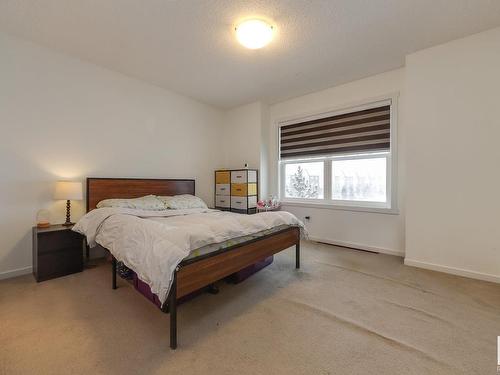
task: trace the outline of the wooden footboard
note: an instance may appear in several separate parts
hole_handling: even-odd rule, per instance
[[[179,265],[173,275],[173,280],[167,302],[163,306],[161,310],[170,314],[170,349],[176,349],[177,345],[177,300],[182,297],[192,292],[207,286],[229,275],[290,247],[295,246],[296,254],[296,269],[300,268],[300,229],[296,227],[290,227],[254,240],[242,243],[202,257],[188,260]],[[112,256],[112,288],[116,290],[116,259]]]
[[[177,273],[177,299],[243,269],[274,254],[297,244],[300,236],[298,228],[293,227],[258,239],[249,243],[245,243],[227,249],[223,252],[186,265],[181,264]]]
[[[168,311],[170,315],[170,345],[171,349],[176,349],[177,345],[177,299],[194,291],[210,284],[259,261],[290,247],[295,245],[296,249],[296,269],[300,268],[300,229],[297,227],[291,227],[275,233],[244,243],[236,245],[198,260],[190,261],[189,263],[179,266],[174,274],[173,281],[168,299]]]

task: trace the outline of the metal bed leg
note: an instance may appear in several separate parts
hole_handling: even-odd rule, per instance
[[[177,292],[176,294],[177,288],[176,283],[177,285],[176,275],[177,271],[175,271],[173,277],[169,299],[169,303],[170,325],[170,348],[174,351],[177,347]]]
[[[116,281],[116,277],[117,263],[116,259],[113,255],[112,257],[112,289],[117,289]]]
[[[299,269],[300,267],[300,239],[296,244],[296,269]]]

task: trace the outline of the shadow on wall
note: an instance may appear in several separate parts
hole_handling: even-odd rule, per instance
[[[21,237],[10,249],[4,249],[4,252],[0,253],[0,264],[8,264],[6,265],[15,264],[20,264],[20,257],[25,260],[22,264],[26,265],[14,269],[4,270],[5,271],[18,271],[22,272],[24,270],[28,273],[32,266],[31,252],[27,253],[26,249],[32,249],[32,235],[31,228],[27,229]],[[0,273],[3,271],[0,269]]]
[[[67,175],[58,175],[41,165],[38,159],[28,159],[27,155],[22,155],[17,152],[11,153],[7,153],[1,163],[9,167],[2,170],[2,179],[0,183],[0,273],[29,270],[32,265],[32,250],[31,229],[36,223],[37,212],[41,209],[48,209],[51,223],[62,223],[65,219],[65,201],[55,201],[53,197],[56,180],[69,179]],[[76,220],[84,213],[85,201],[74,201],[72,205],[72,219]],[[75,177],[75,181],[81,181]]]

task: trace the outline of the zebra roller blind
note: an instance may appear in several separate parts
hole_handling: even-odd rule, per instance
[[[332,116],[280,127],[280,158],[296,158],[352,152],[390,151],[390,118],[391,112],[390,103],[379,107]]]

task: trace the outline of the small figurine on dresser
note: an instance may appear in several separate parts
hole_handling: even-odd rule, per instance
[[[280,210],[281,206],[281,204],[275,195],[271,195],[268,200],[260,200],[257,202],[257,206],[258,212],[276,211]]]

